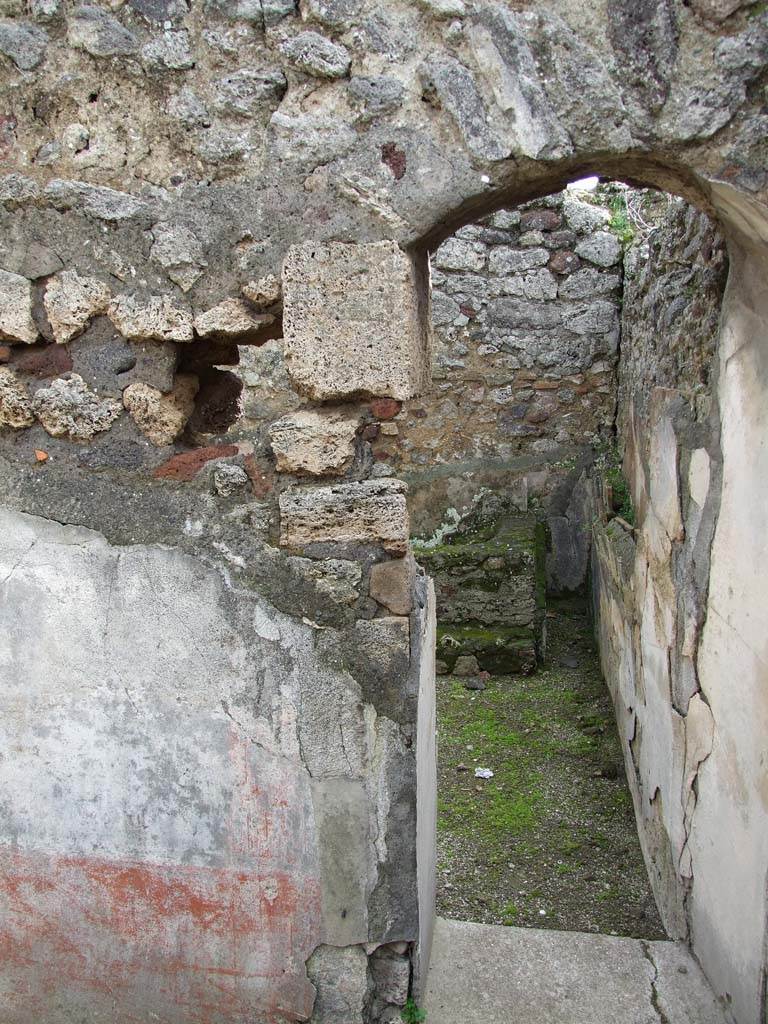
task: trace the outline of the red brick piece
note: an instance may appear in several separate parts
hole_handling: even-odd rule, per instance
[[[402,407],[402,403],[394,399],[388,398],[383,398],[372,401],[370,406],[372,415],[380,420],[391,420],[399,413]]]
[[[560,227],[562,221],[560,215],[553,210],[545,209],[539,210],[532,210],[524,212],[521,216],[520,226],[522,231],[530,231],[534,230],[545,231],[550,231]]]
[[[221,445],[200,448],[178,454],[174,456],[154,470],[153,476],[157,478],[166,478],[186,482],[191,481],[208,461],[237,455],[239,451],[238,447],[234,445]]]
[[[65,346],[57,344],[50,344],[43,346],[27,349],[14,358],[14,368],[22,372],[41,378],[47,378],[56,377],[72,370],[73,364],[68,350]]]

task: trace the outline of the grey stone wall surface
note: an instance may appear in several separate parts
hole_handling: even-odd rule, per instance
[[[759,879],[765,859],[766,806],[746,780],[757,766],[749,747],[734,757],[735,728],[750,734],[744,716],[763,716],[763,696],[743,648],[742,626],[724,618],[722,590],[732,594],[741,550],[760,564],[765,544],[742,523],[739,541],[726,508],[739,473],[730,466],[726,447],[733,431],[758,429],[763,415],[745,393],[736,422],[725,411],[735,338],[718,328],[740,286],[731,269],[729,292],[724,296],[728,262],[722,236],[707,216],[671,199],[657,209],[650,233],[629,250],[625,259],[625,296],[619,376],[619,435],[631,500],[632,525],[614,515],[603,486],[595,490],[593,567],[596,614],[603,670],[613,695],[646,863],[665,925],[671,935],[688,939],[736,1019],[752,1020],[761,1003],[760,956],[754,945],[765,926],[765,896]],[[755,578],[742,568],[741,595],[745,598]],[[712,666],[727,661],[730,669],[720,676]],[[736,777],[744,787],[736,798],[732,787]],[[758,501],[759,484],[750,500]]]
[[[757,1024],[765,916],[758,922],[768,853],[763,847],[760,749],[765,612],[759,584],[766,563],[756,481],[765,480],[765,247],[767,243],[764,87],[768,16],[759,4],[643,2],[640,21],[624,5],[540,0],[519,11],[500,4],[243,0],[128,0],[111,4],[5,0],[0,16],[0,448],[3,746],[1,919],[11,953],[1,968],[0,1015],[13,1024],[140,1019],[232,1021],[385,1021],[399,1004],[428,900],[417,901],[417,730],[420,659],[410,640],[420,623],[408,571],[383,602],[371,595],[372,567],[407,557],[403,490],[378,486],[372,442],[395,433],[399,381],[421,390],[429,357],[426,254],[464,225],[547,194],[592,171],[681,194],[719,216],[731,246],[731,275],[718,348],[723,486],[697,671],[715,723],[712,751],[698,775],[689,905],[693,946],[739,1024]],[[293,295],[278,286],[286,259],[307,245],[353,244],[367,266],[373,242],[391,253],[358,296],[359,309],[384,317],[397,288],[420,328],[405,344],[372,314],[363,334],[323,321],[322,343],[338,370],[370,344],[378,364],[402,361],[372,387],[369,362],[342,415],[358,424],[340,453],[329,448],[339,410],[297,429],[279,472],[273,450],[241,414],[276,420],[306,405],[278,364]],[[311,509],[314,489],[335,533],[287,531],[281,509]],[[528,288],[552,289],[533,246],[506,261]],[[277,368],[273,387],[249,406],[243,386],[265,360]],[[591,299],[582,332],[609,335],[614,311]],[[729,829],[746,855],[718,895]],[[524,318],[528,296],[501,296],[501,317]],[[599,268],[611,253],[603,238],[576,255]],[[675,412],[654,458],[664,472]],[[665,647],[646,635],[645,665]],[[677,523],[664,497],[663,522]],[[670,746],[657,746],[666,773]]]

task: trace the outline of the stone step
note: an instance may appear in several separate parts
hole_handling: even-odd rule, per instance
[[[430,967],[423,1007],[427,1013],[426,1024],[726,1024],[726,1017],[695,960],[684,945],[668,941],[650,941],[582,933],[485,925],[437,918]]]

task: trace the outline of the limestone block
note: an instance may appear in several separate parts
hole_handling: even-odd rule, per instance
[[[189,42],[189,33],[184,30],[168,30],[147,42],[141,49],[141,61],[145,68],[150,71],[163,72],[171,70],[182,70],[194,67],[194,57]]]
[[[354,604],[360,596],[358,588],[362,577],[362,571],[360,563],[343,559],[329,559],[315,560],[295,556],[288,559],[289,565],[303,577],[312,581],[323,596],[335,604],[348,605]]]
[[[563,299],[584,299],[608,293],[619,287],[621,282],[619,275],[603,273],[595,268],[584,267],[562,280],[559,286],[558,296]]]
[[[578,243],[575,248],[576,253],[581,257],[596,265],[607,268],[615,264],[620,260],[622,253],[621,244],[614,234],[607,231],[599,231],[592,234]]]
[[[563,201],[563,213],[568,226],[575,232],[582,233],[597,231],[607,226],[610,220],[610,213],[606,209],[578,199],[566,194]]]
[[[537,301],[556,299],[558,289],[557,280],[548,269],[540,269],[529,273],[512,275],[503,282],[503,294],[518,296]]]
[[[394,1005],[403,1006],[407,1002],[410,977],[410,959],[406,956],[397,954],[387,947],[381,947],[370,957],[370,967],[376,989],[376,994],[383,1002]]]
[[[412,556],[400,559],[395,559],[375,564],[371,567],[369,595],[395,615],[408,615],[412,608],[412,594],[415,566]]]
[[[568,329],[580,335],[587,335],[607,333],[618,328],[618,310],[615,303],[607,300],[597,300],[590,303],[578,305],[563,313],[563,320]]]
[[[241,466],[227,463],[221,463],[214,468],[213,475],[213,491],[221,497],[229,497],[245,491],[249,484],[249,478],[247,473]]]
[[[492,274],[503,275],[514,274],[527,271],[546,266],[550,257],[549,251],[544,248],[511,249],[503,247],[493,249],[489,258],[489,270]]]
[[[92,317],[107,312],[111,296],[108,286],[95,278],[81,277],[74,271],[66,270],[52,278],[47,285],[44,298],[44,306],[56,343],[64,344],[82,332]]]
[[[444,110],[452,117],[466,145],[473,154],[485,160],[499,160],[509,155],[511,147],[504,139],[490,115],[474,76],[464,64],[452,56],[434,53],[417,69],[423,87],[428,93],[436,96]]]
[[[248,118],[256,116],[261,112],[276,109],[287,89],[287,83],[284,73],[279,69],[269,69],[259,70],[248,68],[236,71],[219,80],[216,84],[213,105],[218,112]]]
[[[298,547],[316,542],[365,543],[378,544],[393,554],[404,554],[407,549],[409,534],[409,522],[406,504],[406,486],[402,481],[389,479],[366,480],[319,487],[295,486],[287,489],[280,496],[281,532],[280,541],[283,546]]]
[[[44,58],[49,40],[46,32],[38,27],[28,22],[3,19],[0,23],[0,51],[14,62],[17,68],[23,71],[28,71],[36,67]]]
[[[434,266],[443,270],[465,270],[471,272],[480,272],[485,268],[486,258],[485,249],[481,244],[463,240],[453,237],[444,242],[435,253],[431,261]]]
[[[68,24],[68,44],[76,49],[82,49],[95,57],[125,56],[135,53],[138,49],[138,42],[135,36],[121,24],[119,20],[107,11],[95,5],[82,5],[76,9]]]
[[[691,6],[696,13],[706,20],[718,23],[723,21],[741,7],[748,6],[749,0],[691,0]]]
[[[19,275],[0,270],[0,340],[14,342],[35,343],[38,333],[31,314],[32,295],[30,281]]]
[[[68,373],[35,392],[32,401],[32,409],[47,432],[54,437],[66,436],[79,440],[89,440],[97,433],[107,430],[121,413],[121,405],[119,401],[109,398],[101,398],[88,388],[82,377],[74,373]]]
[[[353,76],[349,82],[348,93],[355,106],[361,109],[362,116],[367,121],[398,109],[403,104],[404,86],[395,78],[384,75],[375,76]]]
[[[0,426],[7,426],[18,429],[30,426],[35,421],[28,392],[26,388],[7,367],[0,367]]]
[[[355,395],[387,396],[402,400],[419,394],[429,382],[429,343],[426,323],[421,322],[414,269],[408,256],[392,241],[363,244],[333,242],[319,245],[307,243],[290,248],[283,266],[285,355],[289,372],[296,389],[317,400],[348,398]]]
[[[199,387],[198,377],[181,373],[177,378],[173,389],[168,395],[148,385],[139,382],[129,385],[123,394],[123,403],[141,431],[155,446],[162,446],[170,444],[178,438],[194,410],[194,399]]]
[[[688,477],[689,492],[692,500],[701,508],[703,508],[709,491],[710,479],[710,458],[705,448],[697,448],[691,454]]]
[[[196,315],[194,322],[195,331],[201,337],[245,338],[254,335],[274,322],[274,317],[267,314],[255,314],[244,300],[233,297],[228,297],[212,308]]]
[[[316,988],[317,994],[310,1024],[363,1024],[368,987],[368,959],[362,946],[351,946],[340,948],[328,945],[320,945],[307,962],[307,975]]]
[[[343,77],[348,74],[351,62],[351,56],[345,47],[335,43],[316,32],[304,31],[286,42],[282,45],[282,50],[295,67],[309,75],[316,77],[334,79]]]
[[[242,286],[242,291],[246,298],[259,310],[267,309],[279,302],[282,292],[281,282],[273,275],[268,275],[258,280],[249,282]]]
[[[354,456],[354,442],[358,421],[337,410],[329,411],[299,410],[281,418],[270,426],[269,435],[279,472],[316,475],[340,475],[349,467]]]
[[[33,203],[38,200],[40,193],[40,188],[34,180],[17,173],[13,173],[0,177],[0,203],[8,209],[20,208]]]
[[[145,299],[130,295],[120,295],[111,302],[108,312],[110,318],[117,329],[130,340],[152,340],[186,342],[193,339],[193,324],[191,312],[186,308],[178,306],[169,296],[151,296]]]
[[[149,256],[166,270],[169,278],[185,292],[189,290],[200,277],[207,262],[204,257],[201,243],[191,230],[183,225],[161,222],[154,225],[151,230],[154,241]]]

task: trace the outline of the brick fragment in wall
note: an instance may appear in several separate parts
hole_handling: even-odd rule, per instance
[[[354,543],[367,543],[380,546],[392,554],[404,554],[408,548],[409,524],[406,502],[406,486],[402,481],[389,479],[377,479],[359,482],[351,482],[318,487],[294,486],[283,491],[279,498],[280,516],[280,544],[287,547],[298,548],[315,542]]]
[[[123,393],[123,404],[142,433],[156,446],[163,446],[173,443],[182,433],[194,409],[194,401],[199,385],[198,378],[193,375],[180,374],[176,379],[173,389],[166,394],[146,384],[138,382],[128,386]]]
[[[341,475],[350,465],[354,457],[354,443],[359,419],[348,415],[342,410],[313,410],[301,409],[283,417],[269,427],[270,443],[276,459],[276,464],[278,472],[315,475]]]
[[[37,340],[38,332],[32,317],[32,298],[31,283],[27,278],[0,269],[0,340],[31,344]]]
[[[410,258],[392,241],[361,244],[333,242],[324,244],[307,243],[290,248],[283,266],[285,359],[290,376],[298,391],[316,400],[345,399],[360,395],[390,397],[400,400],[418,395],[429,381],[429,349],[426,325],[421,322],[415,272]]]
[[[82,277],[74,271],[67,270],[56,275],[48,282],[45,292],[43,302],[45,310],[55,341],[60,344],[68,342],[83,331],[92,317],[106,313],[110,302],[111,294],[107,285],[95,278]]]
[[[72,370],[73,366],[72,358],[67,348],[62,347],[55,344],[47,344],[23,350],[16,349],[13,354],[13,365],[19,371],[40,378],[51,378],[61,376]]]
[[[240,454],[237,445],[215,445],[190,450],[173,456],[154,470],[153,476],[159,479],[170,479],[182,482],[188,482],[195,478],[206,463],[214,460],[232,457]]]
[[[392,399],[385,398],[375,400],[371,403],[370,407],[372,415],[378,420],[389,420],[394,418],[401,410],[402,404]]]
[[[29,394],[24,384],[17,380],[12,370],[3,366],[0,370],[0,425],[19,429],[31,426],[35,419]]]

